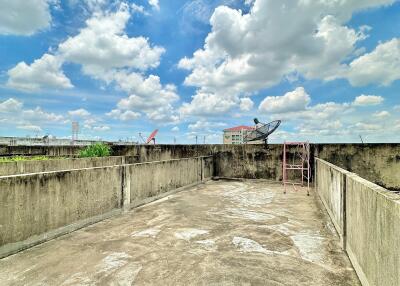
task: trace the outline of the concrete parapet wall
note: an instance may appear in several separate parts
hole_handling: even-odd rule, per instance
[[[113,156],[135,156],[135,162],[145,162],[214,155],[222,160],[214,166],[221,172],[227,172],[222,176],[235,176],[250,178],[261,178],[277,180],[282,179],[282,144],[269,144],[267,148],[264,144],[254,145],[234,145],[209,144],[205,145],[111,145]],[[318,157],[347,170],[358,174],[364,178],[390,190],[400,190],[400,176],[396,175],[400,172],[400,144],[379,144],[358,144],[354,143],[346,144],[327,144],[310,144],[311,158]],[[83,146],[0,146],[0,156],[21,155],[75,156]],[[225,163],[232,168],[224,168]],[[313,160],[311,166],[313,170]]]
[[[90,158],[80,158],[62,159],[58,159],[31,161],[18,161],[14,162],[0,163],[0,176],[4,176],[20,174],[25,174],[43,172],[47,172],[64,170],[77,169],[97,167],[108,166],[121,165],[127,163],[131,164],[137,162],[136,157],[122,156],[110,156],[112,157]]]
[[[114,166],[109,166],[8,176],[0,176],[0,258],[64,234],[119,213],[130,208],[150,201],[163,196],[180,188],[197,184],[212,176],[213,157],[197,157],[194,158]]]
[[[317,192],[327,211],[340,237],[342,246],[345,249],[345,235],[346,231],[345,226],[345,198],[346,175],[351,173],[325,161],[317,158],[315,160],[315,183]]]
[[[363,285],[374,285],[391,286],[400,285],[400,196],[362,178],[355,174],[351,173],[320,159],[316,159],[316,188],[319,195],[343,241],[343,246],[349,257]]]
[[[400,285],[400,196],[389,191],[355,175],[346,175],[346,250],[359,277],[363,285],[368,285],[391,286]]]
[[[121,179],[122,167],[114,166],[66,171],[62,171],[3,177],[0,178],[0,256],[4,256],[38,243],[47,240],[47,233],[66,226],[98,216],[104,215],[116,209],[121,208]]]
[[[387,189],[400,191],[400,144],[387,144],[384,143],[380,144],[313,144],[315,158],[316,157],[323,159],[348,171],[356,173],[361,177],[367,180],[375,183]]]
[[[229,147],[225,149],[221,149],[218,153],[215,154],[215,171],[218,176],[223,177],[240,178],[261,179],[282,180],[282,145],[270,145],[267,147],[264,145],[224,145]]]
[[[130,202],[132,206],[137,206],[146,198],[158,196],[162,194],[178,188],[200,182],[202,181],[202,160],[201,156],[196,158],[178,159],[165,161],[153,162],[130,165],[126,166],[130,179]]]

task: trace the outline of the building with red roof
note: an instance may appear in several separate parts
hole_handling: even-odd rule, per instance
[[[223,132],[224,132],[223,139],[223,144],[243,144],[244,142],[243,140],[247,133],[254,130],[254,127],[250,126],[240,125],[241,126],[237,126],[230,128],[224,129]]]

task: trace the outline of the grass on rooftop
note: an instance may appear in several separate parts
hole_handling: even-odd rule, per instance
[[[16,162],[21,161],[42,161],[56,159],[66,159],[62,157],[57,157],[39,156],[14,156],[12,157],[0,157],[0,163]]]

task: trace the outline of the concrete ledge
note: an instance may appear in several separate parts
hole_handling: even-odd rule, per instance
[[[23,161],[0,163],[0,176],[5,176],[27,174],[56,171],[64,171],[98,167],[111,166],[138,163],[138,158],[134,156],[110,156],[108,157],[82,158],[73,158],[55,159],[31,161]]]
[[[346,250],[353,265],[363,285],[381,285],[383,286],[400,285],[400,218],[400,196],[383,188],[356,175],[352,174],[346,176],[346,213],[347,217],[346,224],[347,233],[346,240]]]
[[[346,175],[351,173],[330,163],[315,157],[315,167],[316,189],[317,193],[329,215],[334,226],[340,238],[341,244],[344,250],[346,247],[346,227],[345,229],[346,221],[346,213],[345,209],[346,199]]]
[[[389,191],[353,173],[346,171],[327,162],[317,158],[316,163],[317,192],[343,243],[342,245],[346,252],[363,286],[376,285],[390,286],[400,285],[400,236],[400,195]]]
[[[0,258],[4,257],[91,224],[136,207],[156,200],[204,182],[210,179],[213,172],[212,156],[200,157],[121,165],[35,173],[31,174],[0,176],[0,250]]]

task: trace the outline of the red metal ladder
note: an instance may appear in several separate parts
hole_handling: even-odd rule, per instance
[[[286,185],[291,184],[297,192],[295,185],[299,185],[304,186],[305,180],[307,181],[307,195],[309,195],[310,177],[311,174],[310,169],[310,147],[309,142],[286,142],[285,140],[283,147],[283,162],[282,167],[283,173],[283,177],[284,193],[286,193]],[[296,181],[290,181],[288,178],[288,170],[301,171],[301,183]],[[295,150],[295,154],[290,155],[290,149]],[[293,159],[291,163],[289,163],[289,159]],[[288,154],[292,158],[289,158]]]

